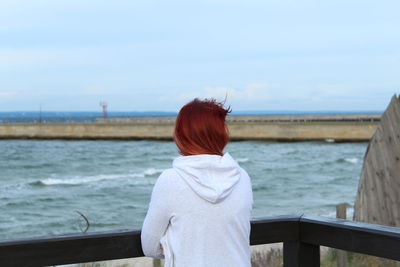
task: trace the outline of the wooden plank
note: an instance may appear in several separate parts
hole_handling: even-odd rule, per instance
[[[345,219],[346,219],[347,214],[346,213],[347,208],[347,204],[343,203],[345,204],[340,204],[336,206],[336,218]]]
[[[377,129],[370,142],[365,156],[355,204],[354,220],[365,222],[394,226],[400,226],[400,130],[400,99],[394,95],[388,107],[382,116],[381,121]]]
[[[302,242],[345,250],[360,253],[396,260],[400,260],[400,228],[377,225],[331,218],[323,218],[315,216],[303,216],[300,220],[300,238]]]
[[[143,256],[140,239],[140,231],[123,231],[85,234],[26,240],[19,240],[4,242],[0,242],[0,266],[19,267],[44,266],[86,262]]]
[[[348,265],[348,256],[346,251],[341,250],[337,249],[339,250],[336,250],[336,255],[337,267],[347,267]],[[343,203],[336,206],[336,218],[345,219],[346,219],[347,214],[346,213],[347,208],[347,204]]]
[[[250,237],[251,245],[255,245],[288,241],[293,241],[298,240],[299,232],[299,224],[298,224],[300,216],[279,216],[271,218],[263,218],[257,219],[252,221],[251,228],[251,233]]]
[[[309,244],[297,241],[289,241],[284,243],[283,249],[284,251],[284,267],[320,267],[320,246],[316,245]]]

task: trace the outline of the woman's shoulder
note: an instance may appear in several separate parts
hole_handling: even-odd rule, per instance
[[[153,188],[153,195],[159,196],[161,195],[165,197],[166,196],[171,196],[171,195],[182,187],[182,178],[181,180],[176,172],[176,171],[171,168],[172,169],[167,169],[163,171],[157,179]]]
[[[179,176],[176,171],[172,168],[168,168],[163,171],[162,172],[158,178],[156,182],[156,185],[160,185],[164,186],[175,185],[175,184],[180,182]]]
[[[174,178],[178,177],[178,175],[176,171],[172,168],[168,168],[164,170],[160,173],[159,179]]]

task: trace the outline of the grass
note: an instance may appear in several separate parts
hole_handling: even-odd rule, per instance
[[[347,252],[348,263],[348,267],[400,267],[400,261],[395,261],[382,258],[355,253]],[[271,249],[271,250],[252,252],[252,267],[260,267],[264,266],[275,267],[279,267],[283,266],[283,254],[282,249]],[[330,248],[321,254],[321,267],[337,267],[336,256],[336,250]]]
[[[348,263],[348,267],[400,267],[400,262],[372,256],[361,254],[348,252],[347,255]],[[337,250],[333,249],[329,249],[325,256],[321,260],[321,267],[337,267],[336,258],[336,254]]]
[[[256,251],[252,253],[251,262],[252,267],[257,267],[272,266],[270,267],[277,266],[283,266],[283,256],[282,249],[278,248],[274,249],[272,249],[265,251]]]

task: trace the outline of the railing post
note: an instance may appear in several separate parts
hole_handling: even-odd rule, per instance
[[[348,255],[346,251],[341,250],[337,249],[336,252],[337,267],[348,267]],[[342,219],[346,219],[347,214],[346,209],[347,209],[347,205],[344,203],[336,206],[336,217]]]
[[[283,255],[284,267],[320,267],[320,247],[316,245],[307,244],[302,242],[296,241],[287,241],[289,242],[284,242],[283,247]]]

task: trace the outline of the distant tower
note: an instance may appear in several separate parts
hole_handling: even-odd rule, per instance
[[[102,116],[104,120],[107,116],[107,103],[102,101],[101,103],[100,101],[100,105],[102,108]]]
[[[40,104],[39,111],[39,123],[42,123],[42,104]]]

